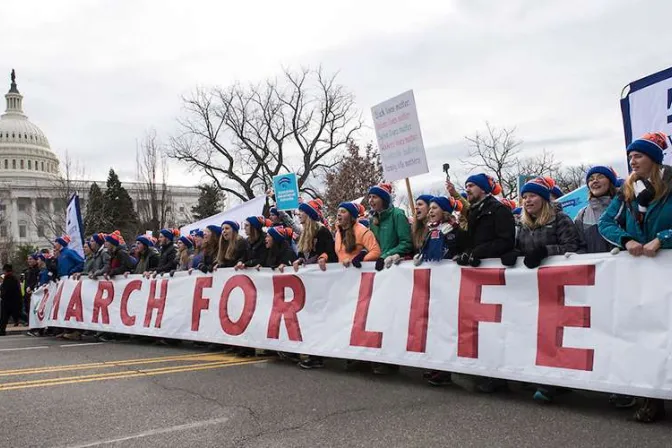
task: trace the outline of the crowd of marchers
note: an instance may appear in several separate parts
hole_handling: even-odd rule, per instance
[[[415,202],[415,215],[409,219],[404,211],[392,204],[392,185],[383,183],[371,187],[368,193],[368,210],[359,203],[346,202],[339,205],[333,227],[325,218],[322,200],[303,201],[295,212],[270,208],[268,216],[251,216],[243,222],[245,238],[241,233],[240,222],[227,221],[184,235],[173,229],[161,229],[157,238],[147,235],[138,236],[132,244],[127,244],[119,232],[94,234],[86,241],[84,259],[68,247],[71,239],[65,236],[55,239],[53,252],[45,251],[30,256],[24,282],[25,300],[21,302],[21,286],[9,265],[4,266],[5,278],[2,284],[2,317],[0,321],[0,335],[4,334],[8,320],[21,320],[21,310],[28,312],[31,293],[44,284],[65,276],[101,278],[139,274],[148,277],[197,270],[208,273],[225,267],[237,270],[270,268],[283,272],[289,269],[299,271],[306,265],[316,265],[324,272],[332,262],[356,269],[371,261],[377,270],[390,269],[402,262],[421,264],[450,260],[462,266],[478,267],[483,259],[498,259],[508,268],[520,263],[531,269],[539,267],[547,257],[571,253],[591,253],[627,251],[633,257],[655,257],[658,250],[672,248],[672,168],[663,164],[664,151],[667,147],[667,137],[661,133],[649,133],[632,142],[627,149],[631,173],[623,180],[608,166],[593,166],[585,174],[590,200],[573,221],[556,201],[562,194],[550,177],[536,177],[527,182],[520,191],[520,208],[511,200],[498,198],[502,188],[486,173],[470,175],[460,193],[448,180],[445,196],[420,195]],[[634,419],[643,422],[652,422],[664,416],[663,400],[612,395],[609,401],[616,407],[635,407]],[[484,393],[493,393],[507,386],[504,380],[460,375],[459,383],[470,382],[471,388]],[[303,369],[323,368],[325,361],[321,357],[281,353],[283,359],[294,361]],[[549,402],[570,390],[546,385],[535,385],[534,400]],[[429,371],[424,376],[428,383],[438,387],[450,384],[458,377],[449,372]],[[80,332],[50,329],[30,331],[30,335],[54,335],[70,339],[81,339]],[[394,374],[398,366],[374,363],[369,366],[375,374]],[[219,347],[242,356],[254,356],[254,348]],[[103,341],[123,336],[98,333],[91,335]],[[358,364],[348,360],[348,369]],[[180,342],[161,340],[170,344]]]

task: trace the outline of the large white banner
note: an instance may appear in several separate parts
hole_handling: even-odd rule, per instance
[[[644,134],[650,132],[662,131],[668,135],[672,134],[672,67],[631,83],[625,88],[626,95],[621,101],[621,105],[624,127],[626,146]],[[672,139],[668,143],[668,148],[665,152],[665,164],[672,165]]]
[[[150,280],[135,276],[113,280],[63,280],[33,294],[30,327],[51,326],[204,341],[339,358],[359,359],[576,388],[672,399],[672,283],[665,281],[672,266],[672,251],[662,251],[656,259],[606,254],[551,258],[540,269],[504,268],[496,261],[486,261],[480,268],[462,268],[451,262],[414,267],[410,261],[377,274],[369,264],[360,270],[330,264],[326,273],[309,266],[297,274],[293,272],[219,270],[212,275],[182,273]]]
[[[411,177],[429,172],[413,91],[410,90],[375,106],[372,109],[372,115],[384,173],[384,179],[390,182]]]

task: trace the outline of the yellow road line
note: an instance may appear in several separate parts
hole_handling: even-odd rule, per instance
[[[175,367],[168,367],[125,372],[116,372],[112,373],[80,376],[39,380],[0,384],[0,392],[5,391],[30,388],[43,387],[108,380],[117,379],[123,379],[147,376],[152,376],[164,374],[196,371],[212,369],[231,366],[266,362],[266,360],[244,360],[246,361],[228,362],[216,362],[204,364],[197,364]]]
[[[199,360],[208,361],[212,361],[228,359],[229,357],[223,354],[203,352],[199,353],[175,356],[170,356],[150,358],[144,358],[121,360],[104,361],[93,363],[77,364],[58,366],[54,366],[27,368],[10,370],[0,370],[0,377],[7,376],[33,374],[58,372],[74,370],[79,370],[116,367],[141,364],[145,364],[160,363],[174,361],[194,361]],[[231,355],[230,359],[237,359]]]

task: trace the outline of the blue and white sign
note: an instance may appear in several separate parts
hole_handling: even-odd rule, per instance
[[[298,208],[300,203],[299,200],[299,193],[297,177],[295,173],[287,173],[289,174],[278,175],[273,178],[273,182],[276,202],[276,206],[278,210],[293,210]]]
[[[624,95],[621,101],[621,106],[624,128],[626,146],[645,133],[661,131],[668,135],[672,134],[672,67],[630,83],[624,90]],[[665,155],[664,164],[672,164],[672,140],[670,140]]]
[[[580,210],[588,204],[588,187],[584,184],[583,186],[559,198],[557,202],[561,204],[563,208],[563,212],[569,216],[573,221]]]

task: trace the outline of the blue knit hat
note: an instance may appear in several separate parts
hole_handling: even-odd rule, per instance
[[[92,236],[92,240],[97,244],[100,246],[101,246],[104,244],[105,240],[105,234],[101,233],[97,233]]]
[[[467,178],[465,185],[465,187],[467,183],[472,183],[477,186],[487,194],[498,194],[501,192],[501,188],[492,177],[487,175],[484,173],[480,173],[478,174],[472,175]]]
[[[442,196],[437,196],[432,199],[431,202],[436,203],[442,210],[446,212],[451,213],[455,210],[455,202],[456,202],[453,198],[449,198]]]
[[[279,216],[279,212],[277,208],[275,207],[271,207],[269,211],[269,214]]]
[[[204,234],[204,232],[203,231],[199,229],[194,229],[196,230],[193,230],[189,233],[194,237],[198,237],[203,238]]]
[[[512,213],[514,216],[519,215],[522,213],[522,209],[521,207],[517,207],[512,210]]]
[[[305,213],[311,220],[320,222],[321,220],[320,214],[316,207],[317,205],[312,201],[306,202],[299,204],[299,210]]]
[[[59,244],[63,247],[67,247],[70,242],[70,238],[68,235],[64,235],[61,237],[59,237],[55,239],[55,242]]]
[[[541,177],[537,177],[525,183],[521,190],[521,198],[526,193],[533,193],[538,195],[546,201],[550,201],[551,189],[550,185]]]
[[[388,183],[382,183],[371,187],[368,192],[369,195],[374,195],[380,197],[383,201],[385,208],[389,207],[391,201],[392,185]],[[358,216],[356,214],[352,216]]]
[[[141,235],[136,238],[136,241],[141,243],[147,247],[153,247],[154,245],[151,239],[146,235]]]
[[[211,231],[212,233],[218,237],[222,236],[221,235],[221,227],[219,226],[213,225],[209,225],[205,228]]]
[[[417,197],[416,202],[418,201],[422,201],[429,205],[432,200],[434,197],[434,196],[426,194],[424,194]]]
[[[557,198],[564,196],[564,194],[560,188],[556,185],[552,187],[551,191],[551,195],[555,196]]]
[[[586,176],[586,184],[588,184],[591,176],[595,174],[601,174],[609,179],[610,182],[616,187],[618,182],[616,172],[611,167],[603,166],[593,166],[587,171]]]
[[[229,225],[235,232],[239,232],[240,228],[240,225],[236,222],[229,220],[227,220],[223,222],[221,226],[222,227],[225,225]]]
[[[253,216],[246,218],[246,221],[254,228],[260,231],[265,227],[271,227],[272,225],[271,221],[262,216]]]
[[[287,241],[292,238],[290,237],[291,233],[289,232],[292,230],[281,226],[275,226],[269,228],[267,233],[272,237],[275,242],[280,243]]]
[[[174,238],[179,235],[178,231],[176,236],[176,231],[173,229],[169,229],[165,228],[160,231],[160,234],[170,241],[174,241]]]
[[[186,247],[190,249],[193,248],[193,238],[188,236],[182,236],[177,240],[183,243]]]
[[[657,164],[662,164],[664,156],[663,150],[667,149],[667,136],[661,132],[656,132],[654,133],[647,133],[640,138],[634,141],[628,146],[626,151],[628,155],[633,151],[639,152],[647,156]]]
[[[339,203],[339,208],[342,208],[348,211],[354,219],[358,218],[359,214],[359,210],[356,204],[352,202],[344,202],[340,204]]]

